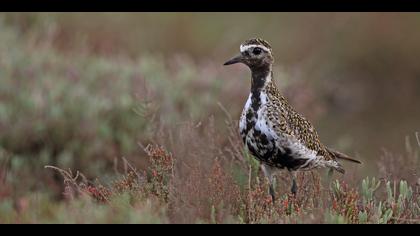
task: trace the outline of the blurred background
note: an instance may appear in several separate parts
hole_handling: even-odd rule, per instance
[[[383,155],[384,149],[394,153],[405,153],[408,137],[413,140],[414,133],[419,130],[420,110],[420,14],[412,13],[1,13],[0,21],[0,197],[19,197],[29,191],[44,191],[50,193],[61,193],[62,179],[51,171],[43,169],[45,165],[54,165],[64,169],[80,170],[89,178],[99,177],[105,181],[113,177],[122,157],[140,168],[147,164],[139,144],[156,143],[164,144],[176,156],[182,154],[172,140],[182,140],[186,133],[181,129],[187,122],[197,128],[211,126],[221,145],[227,144],[228,129],[225,121],[230,115],[236,123],[249,92],[251,75],[245,66],[222,67],[224,62],[239,51],[239,45],[250,37],[262,37],[271,43],[275,57],[275,81],[292,105],[315,125],[322,140],[326,144],[361,159],[365,164],[363,171],[369,174],[378,170],[375,164]],[[228,115],[218,104],[222,104]]]

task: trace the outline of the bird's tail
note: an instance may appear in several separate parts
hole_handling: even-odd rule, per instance
[[[333,156],[338,159],[344,160],[352,162],[359,164],[362,164],[362,162],[353,158],[350,157],[345,154],[339,152],[331,149],[327,148],[328,152]]]

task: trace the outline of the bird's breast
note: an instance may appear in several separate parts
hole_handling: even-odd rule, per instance
[[[310,160],[315,158],[316,156],[312,151],[308,149],[292,136],[282,133],[272,127],[276,126],[275,121],[270,120],[267,115],[270,108],[266,94],[259,94],[258,109],[255,110],[253,106],[253,95],[250,94],[241,115],[239,126],[241,136],[244,143],[247,147],[251,154],[261,161],[269,165],[275,166],[279,168],[297,169],[310,163]]]
[[[255,156],[260,159],[264,159],[268,158],[273,155],[273,153],[275,150],[275,135],[274,130],[271,129],[268,121],[265,114],[267,106],[267,97],[265,93],[261,92],[257,96],[252,93],[250,94],[242,112],[241,117],[239,124],[239,128],[242,139],[244,143],[248,148],[251,153]]]

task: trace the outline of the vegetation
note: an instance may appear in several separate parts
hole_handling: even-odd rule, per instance
[[[400,102],[416,103],[418,81],[403,75],[398,87],[403,93],[385,108],[396,112],[385,111],[374,101],[365,104],[356,98],[344,101],[337,99],[334,91],[335,77],[330,75],[343,73],[343,65],[371,55],[361,49],[356,49],[344,59],[340,51],[323,49],[337,61],[328,68],[320,68],[311,77],[315,81],[305,82],[286,68],[276,68],[276,77],[282,89],[299,111],[312,119],[327,143],[353,155],[356,150],[363,150],[357,156],[364,161],[362,167],[344,163],[347,171],[345,175],[334,174],[334,181],[327,183],[323,170],[298,174],[298,193],[296,197],[289,194],[290,180],[286,172],[278,175],[276,183],[278,200],[273,204],[267,190],[267,183],[257,163],[243,146],[237,132],[237,120],[249,89],[248,72],[244,69],[221,70],[221,64],[230,54],[215,46],[221,40],[214,36],[224,18],[210,24],[210,16],[164,14],[156,18],[164,30],[156,32],[142,24],[131,32],[132,20],[149,20],[153,15],[90,15],[91,22],[67,14],[21,14],[0,14],[0,134],[0,223],[416,223],[420,223],[420,138],[415,129],[418,124],[418,113],[405,114]],[[385,75],[383,85],[366,82],[368,88],[373,84],[385,94],[394,83],[385,76],[413,72],[410,58],[400,55],[406,67],[395,64],[393,73],[377,72],[388,69],[385,56],[385,63],[365,69],[376,75]],[[389,129],[390,135],[385,135],[377,116],[371,114],[380,114],[386,122],[397,120],[400,125]],[[355,79],[345,88],[363,98],[371,98],[358,89],[361,82]],[[390,49],[403,53],[410,44],[413,52],[420,49],[414,40]],[[399,19],[403,22],[415,22],[417,15],[408,17],[384,15],[383,20]],[[186,31],[168,46],[165,37],[174,33],[173,28]],[[270,22],[292,16],[257,15],[262,22]],[[379,154],[382,143],[388,144],[401,139],[395,151],[384,150]],[[302,76],[312,71],[312,62],[305,62],[298,67],[306,69]],[[225,35],[245,35],[246,32],[224,30]],[[142,32],[158,35],[156,42],[147,39]],[[186,29],[191,28],[202,45],[196,43]],[[395,135],[410,129],[404,147],[403,136]],[[362,140],[370,140],[374,133],[376,138],[368,145],[359,145]],[[208,24],[213,34],[201,29],[202,24]],[[362,127],[367,137],[355,138]],[[181,53],[173,48],[189,48],[189,53]],[[346,132],[338,133],[337,126],[345,127]],[[301,15],[302,19],[313,19],[313,15]],[[105,29],[102,25],[104,19],[108,20]],[[368,22],[376,23],[374,15]],[[222,54],[216,58],[210,52]],[[299,50],[292,48],[293,53],[299,54]],[[367,41],[366,48],[374,48]],[[236,19],[247,19],[239,14]],[[319,82],[327,76],[328,82]],[[285,64],[292,62],[280,58]],[[319,16],[318,21],[329,17]],[[137,38],[145,44],[136,43]]]

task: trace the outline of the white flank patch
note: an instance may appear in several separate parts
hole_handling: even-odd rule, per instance
[[[239,127],[240,131],[246,129],[246,114],[251,105],[251,101],[252,93],[250,93],[243,110],[241,116],[239,123]]]
[[[268,48],[262,45],[250,44],[252,45],[240,45],[240,51],[243,52],[249,49],[249,48],[258,47],[266,51],[266,52],[270,52],[272,51]]]
[[[303,169],[311,169],[315,167],[317,167],[319,157],[318,157],[316,152],[308,148],[299,141],[296,139],[292,137],[286,137],[282,135],[278,137],[276,146],[282,151],[282,147],[286,147],[291,150],[291,151],[296,158],[308,159],[307,160],[300,168]]]

